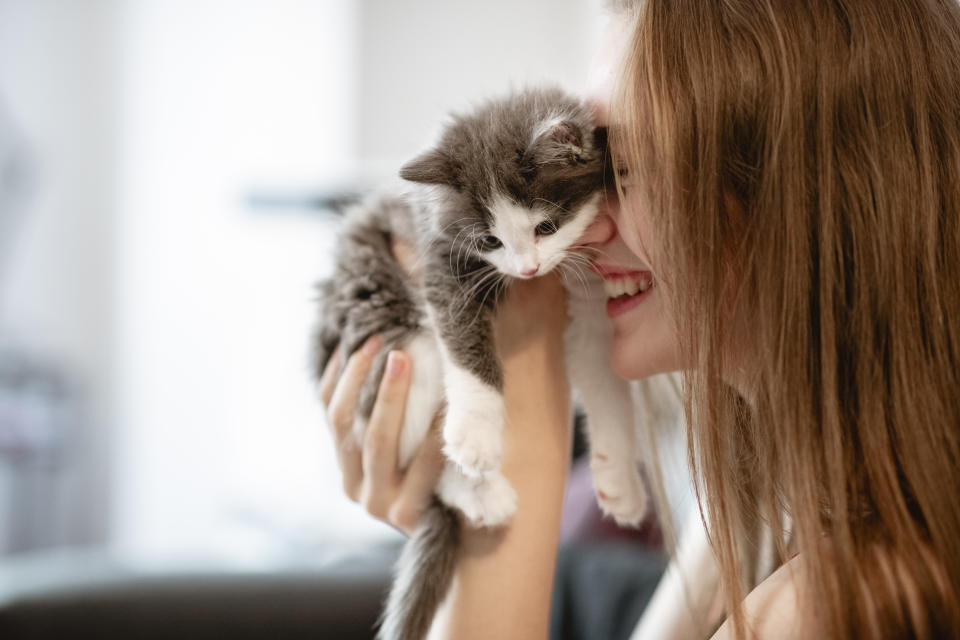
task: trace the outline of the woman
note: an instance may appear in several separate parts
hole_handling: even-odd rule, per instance
[[[582,241],[594,250],[600,273],[651,272],[656,285],[645,297],[614,308],[613,362],[619,374],[632,379],[672,370],[683,370],[693,453],[729,617],[717,637],[857,637],[957,637],[960,632],[960,237],[960,8],[954,0],[677,1],[647,0],[624,7],[615,19],[601,56],[594,100],[600,118],[608,120],[620,177],[616,196]],[[470,533],[448,598],[434,626],[435,637],[544,638],[567,459],[569,394],[562,372],[563,294],[548,277],[515,285],[500,310],[498,334],[510,421],[504,469],[525,504],[506,531]],[[402,478],[390,463],[411,362],[397,353],[395,374],[382,387],[377,424],[362,452],[341,451],[346,489],[373,513],[409,530],[436,473],[436,451],[429,446]],[[742,593],[743,535],[760,518],[773,526],[785,565],[749,595]],[[333,414],[350,406],[369,357],[353,357],[342,376],[330,371],[321,391]]]

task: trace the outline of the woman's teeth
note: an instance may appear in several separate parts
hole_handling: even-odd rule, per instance
[[[604,278],[604,282],[605,292],[608,298],[615,298],[625,296],[632,296],[647,291],[652,285],[652,276],[648,275],[628,276],[619,276],[615,278]]]

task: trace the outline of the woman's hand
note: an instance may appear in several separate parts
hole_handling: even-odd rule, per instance
[[[380,346],[379,338],[374,336],[348,359],[341,372],[337,363],[341,360],[335,352],[323,374],[320,385],[320,395],[327,412],[327,421],[331,428],[345,492],[350,499],[361,504],[374,517],[390,524],[407,535],[411,535],[431,497],[444,463],[436,421],[407,469],[399,469],[397,464],[399,434],[403,424],[406,400],[411,378],[411,367],[417,365],[402,351],[391,352],[362,442],[357,442],[353,427],[356,406],[360,391]]]
[[[411,535],[430,500],[444,464],[437,418],[407,469],[400,470],[397,465],[399,435],[403,424],[412,368],[417,365],[402,350],[391,353],[362,442],[356,442],[353,425],[359,393],[382,343],[377,336],[373,336],[349,358],[341,372],[339,352],[334,353],[321,378],[320,394],[327,413],[327,421],[331,428],[345,492],[350,499],[361,504],[372,516],[393,526],[407,535]],[[390,247],[398,262],[410,277],[417,279],[421,276],[417,255],[413,245],[394,235]]]

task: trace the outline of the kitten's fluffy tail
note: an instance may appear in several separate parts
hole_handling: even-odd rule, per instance
[[[460,540],[460,525],[457,513],[434,497],[422,517],[418,527],[411,539],[407,542],[396,566],[396,573],[382,618],[382,623],[377,636],[377,640],[422,640],[426,637],[437,609],[448,590],[452,576]]]

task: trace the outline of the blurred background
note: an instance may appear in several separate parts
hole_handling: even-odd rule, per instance
[[[129,572],[184,570],[259,571],[332,565],[399,538],[345,498],[307,363],[313,282],[329,271],[336,219],[325,207],[330,198],[365,189],[394,175],[398,166],[426,145],[448,111],[529,83],[551,81],[581,91],[603,22],[602,0],[57,0],[0,0],[0,597],[60,579],[65,565],[73,576],[119,567]]]

